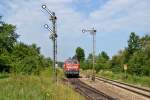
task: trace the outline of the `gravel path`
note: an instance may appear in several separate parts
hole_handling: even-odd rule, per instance
[[[82,77],[81,79],[80,77],[80,80],[93,87],[94,88],[99,89],[97,90],[101,91],[106,94],[118,99],[119,100],[150,100],[150,99],[139,95],[131,92],[129,91],[118,87],[102,81],[96,80],[94,81],[96,82],[92,82],[89,78]]]

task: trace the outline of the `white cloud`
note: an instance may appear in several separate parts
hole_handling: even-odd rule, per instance
[[[81,46],[85,49],[87,54],[91,51],[90,47],[91,43],[90,36],[81,33],[82,28],[89,28],[94,26],[98,29],[97,38],[97,51],[106,50],[111,55],[117,52],[120,48],[125,46],[128,36],[129,32],[133,31],[138,32],[149,32],[150,30],[149,25],[150,27],[150,5],[149,7],[150,1],[148,0],[110,0],[101,7],[92,12],[88,16],[82,12],[74,10],[72,6],[75,2],[81,2],[78,0],[42,0],[38,1],[28,0],[20,1],[16,0],[10,1],[7,0],[7,5],[6,9],[9,14],[7,12],[6,21],[17,25],[17,29],[18,33],[22,35],[21,40],[27,43],[36,43],[42,47],[42,52],[46,55],[52,55],[52,46],[51,42],[48,37],[47,30],[43,29],[43,24],[48,23],[48,14],[41,10],[41,4],[47,4],[48,8],[55,12],[58,17],[58,32],[59,36],[58,39],[59,59],[64,59],[74,54],[74,50],[77,46]],[[91,1],[89,0],[84,0],[85,4]],[[103,45],[103,41],[105,45]],[[110,47],[112,48],[110,51]],[[97,1],[92,1],[95,2]]]
[[[98,9],[90,14],[90,17],[93,21],[98,22],[101,24],[97,26],[102,26],[107,29],[108,32],[116,31],[120,30],[135,27],[133,26],[139,24],[143,25],[145,22],[147,23],[146,19],[147,20],[148,20],[146,16],[150,16],[150,9],[149,5],[150,1],[146,0],[138,1],[140,0],[111,0],[105,4],[101,9]],[[131,25],[133,25],[132,27],[127,27]],[[106,27],[109,26],[109,28]]]
[[[52,1],[47,1],[45,0],[45,3],[34,1],[35,2],[31,1],[26,2],[26,1],[21,2],[17,2],[17,0],[12,1],[14,2],[9,2],[9,6],[11,9],[12,14],[9,16],[7,16],[6,21],[13,24],[17,25],[17,32],[22,35],[20,40],[27,43],[36,43],[42,47],[42,50],[45,55],[52,55],[52,44],[48,37],[48,31],[43,28],[43,24],[48,23],[49,23],[48,18],[49,15],[44,11],[42,11],[41,6],[42,4],[46,4],[50,10],[51,8],[53,12],[54,11],[55,11],[57,16],[58,16],[58,33],[60,33],[59,38],[57,39],[61,39],[59,42],[64,42],[58,47],[61,54],[59,55],[63,54],[62,57],[58,57],[62,59],[64,58],[64,56],[63,52],[67,52],[66,51],[67,46],[71,47],[72,45],[65,45],[66,40],[64,40],[66,35],[68,35],[72,36],[70,33],[74,32],[76,26],[81,20],[80,21],[80,16],[78,13],[74,13],[72,9],[70,7],[69,9],[68,3],[70,3],[73,1],[69,0],[60,0],[60,2]],[[70,54],[65,57],[66,59]],[[69,31],[64,31],[64,30],[68,30]],[[73,17],[73,21],[72,19]],[[64,38],[62,39],[60,38]],[[72,28],[73,27],[75,28]],[[75,34],[74,35],[75,37]]]

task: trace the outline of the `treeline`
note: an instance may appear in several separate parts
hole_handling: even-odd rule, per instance
[[[2,21],[0,21],[0,72],[12,72],[26,74],[39,74],[41,70],[51,65],[52,62],[50,58],[45,58],[40,52],[40,48],[35,45],[37,44],[28,45],[21,42],[17,42],[17,40],[19,37],[19,35],[14,31],[16,31],[16,27],[14,25],[8,24]]]
[[[139,37],[135,32],[131,32],[128,42],[128,46],[122,50],[119,51],[118,54],[115,55],[111,58],[109,57],[105,51],[103,51],[98,55],[96,55],[96,59],[95,66],[96,72],[98,72],[101,70],[112,71],[116,73],[120,73],[124,72],[124,68],[123,67],[125,63],[128,66],[127,71],[128,74],[142,76],[150,76],[150,35],[146,35],[142,37]],[[88,54],[90,55],[86,58],[85,57],[84,51],[82,48],[78,47],[76,50],[76,53],[74,57],[78,58],[81,64],[81,68],[85,70],[90,69],[92,69],[92,54]]]

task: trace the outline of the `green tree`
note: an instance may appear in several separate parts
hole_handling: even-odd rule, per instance
[[[77,47],[76,50],[76,54],[75,54],[77,58],[77,59],[79,62],[83,62],[85,60],[85,56],[84,49],[80,48],[82,47]]]
[[[131,55],[138,50],[140,50],[141,46],[139,36],[134,33],[136,32],[131,32],[130,37],[128,41],[128,51],[130,55]]]
[[[17,41],[18,36],[15,32],[16,27],[10,24],[7,24],[2,21],[1,20],[1,16],[0,18],[0,71],[5,71],[9,72],[10,66],[11,68],[10,63],[11,63],[10,60],[11,58],[10,53],[12,50],[14,46]]]
[[[144,75],[149,76],[150,76],[150,35],[145,35],[142,39],[141,37],[142,47],[144,57],[143,62],[143,66],[142,67]]]
[[[15,33],[16,27],[10,24],[1,23],[3,24],[0,26],[0,44],[1,52],[5,50],[10,51],[12,50],[15,43],[17,42],[17,38],[20,36]]]
[[[102,51],[100,55],[99,53],[99,58],[104,58],[105,60],[109,60],[109,58],[108,54],[104,51]]]
[[[122,72],[123,70],[123,65],[125,64],[127,52],[126,51],[128,50],[124,49],[126,50],[120,50],[116,56],[115,54],[109,62],[110,66],[109,64],[111,70],[114,72]]]
[[[99,72],[100,69],[104,69],[104,70],[109,68],[109,67],[108,63],[109,64],[108,60],[109,62],[109,57],[105,51],[103,51],[97,56],[96,63],[96,68],[95,66],[96,72]]]
[[[42,55],[40,53],[40,47],[36,47],[38,46],[36,44],[28,45],[27,45],[23,43],[19,43],[17,42],[17,38],[20,36],[15,33],[16,27],[14,25],[3,23],[5,22],[0,21],[0,55],[0,72],[13,72],[26,74],[30,74],[34,73],[35,74],[39,74],[41,70],[45,68],[50,66],[52,62],[50,58],[46,58]]]
[[[131,57],[129,60],[128,65],[129,65],[128,72],[131,74],[142,75],[143,73],[143,68],[142,67],[144,62],[143,61],[144,59],[143,58],[144,56],[142,51],[137,51],[139,52],[135,52]]]
[[[146,35],[144,36],[140,39],[140,40],[142,48],[143,49],[145,49],[149,44],[150,46],[150,35]]]
[[[130,74],[143,75],[149,76],[150,74],[150,65],[149,67],[150,61],[150,36],[148,35],[146,35],[140,39],[141,44],[141,48],[143,48],[139,50],[133,53],[133,54],[129,60],[129,72]]]
[[[51,63],[49,59],[43,58],[45,57],[39,54],[40,52],[39,46],[38,48],[35,44],[29,45],[27,45],[23,43],[19,43],[17,44],[16,44],[11,55],[13,56],[11,58],[12,62],[11,60],[12,64],[11,62],[13,72],[22,73],[32,74],[31,73],[39,74],[40,70],[41,70],[46,67],[50,66]]]
[[[90,53],[87,58],[85,62],[86,62],[86,66],[87,68],[85,69],[92,69],[93,63],[93,57],[92,53]]]
[[[149,67],[150,61],[150,36],[148,35],[146,35],[141,38],[138,36],[134,34],[136,33],[131,33],[130,38],[128,42],[128,48],[126,48],[118,53],[117,55],[113,56],[111,60],[110,59],[110,63],[111,69],[115,72],[122,72],[123,70],[123,64],[128,64],[128,68],[127,72],[130,74],[134,75],[134,74],[139,76],[142,75],[150,76],[150,65]]]

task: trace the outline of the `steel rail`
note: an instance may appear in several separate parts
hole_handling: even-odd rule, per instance
[[[82,95],[86,97],[87,99],[92,100],[115,100],[118,98],[114,98],[110,96],[105,94],[102,92],[101,92],[98,90],[90,86],[76,78],[72,79],[68,79],[68,83],[69,81],[73,87],[74,85],[74,89]]]
[[[150,98],[150,95],[149,94],[150,94],[150,90],[139,87],[125,83],[122,82],[118,82],[118,81],[111,80],[112,79],[104,78],[104,77],[96,77],[96,79],[111,84],[111,85],[115,85],[115,86],[122,88],[132,92],[144,96],[144,97],[147,97]],[[146,94],[142,92],[148,92],[149,94]],[[136,89],[136,90],[131,89],[132,88]],[[137,92],[136,90],[138,90]],[[139,91],[141,91],[140,93]],[[128,86],[126,87],[126,86]],[[120,84],[120,85],[119,85]],[[121,86],[122,85],[122,86]],[[127,87],[128,87],[128,88]]]

